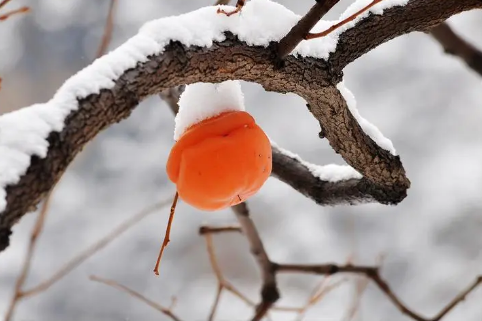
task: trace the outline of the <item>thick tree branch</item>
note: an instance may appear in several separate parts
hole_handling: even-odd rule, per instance
[[[151,56],[149,60],[125,72],[116,80],[114,88],[101,90],[99,94],[92,94],[78,101],[78,108],[67,117],[64,128],[61,132],[52,132],[48,138],[49,148],[46,158],[33,156],[29,167],[18,183],[7,186],[7,207],[0,217],[0,252],[7,246],[11,226],[27,212],[33,209],[58,180],[70,163],[86,144],[105,128],[128,117],[140,101],[167,88],[201,81],[208,82],[219,82],[231,79],[238,79],[259,83],[267,90],[281,92],[293,92],[304,98],[312,106],[312,113],[320,121],[333,149],[370,182],[394,197],[395,202],[403,198],[409,183],[399,159],[378,147],[362,130],[348,110],[345,102],[335,86],[340,81],[342,68],[367,51],[392,38],[416,30],[426,30],[454,14],[465,10],[482,7],[482,0],[411,0],[406,6],[387,9],[383,16],[371,16],[358,23],[356,27],[341,34],[337,51],[326,61],[309,58],[287,57],[283,68],[277,68],[275,43],[268,47],[251,47],[239,41],[231,34],[227,34],[227,39],[220,43],[214,43],[210,48],[188,47],[172,41],[161,54]]]
[[[313,174],[310,169],[296,159],[290,157],[282,152],[276,147],[272,147],[273,153],[273,170],[272,175],[293,188],[300,193],[313,200],[320,205],[332,205],[349,204],[353,205],[363,203],[378,202],[382,204],[395,204],[402,200],[406,194],[401,191],[395,192],[382,188],[375,184],[371,183],[368,179],[364,178],[359,179],[355,178],[333,182],[323,180]]]
[[[482,76],[482,51],[478,49],[474,46],[463,39],[454,32],[447,23],[443,23],[435,27],[430,30],[430,34],[438,41],[443,48],[447,54],[450,54],[458,57],[463,60],[466,64],[481,76]]]
[[[415,31],[427,32],[435,26],[440,24],[451,16],[461,12],[478,8],[482,8],[482,1],[478,0],[411,0],[404,6],[393,7],[384,11],[383,15],[374,15],[362,20],[354,27],[348,30],[342,34],[338,43],[337,51],[330,56],[330,61],[335,72],[341,72],[344,67],[358,58],[381,44],[401,35]]]

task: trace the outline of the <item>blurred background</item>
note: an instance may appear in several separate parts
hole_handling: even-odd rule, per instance
[[[482,272],[482,79],[459,60],[446,54],[428,34],[414,33],[390,41],[351,64],[345,71],[345,81],[356,97],[361,114],[381,129],[394,143],[412,183],[408,197],[397,207],[376,205],[321,207],[275,179],[270,179],[259,193],[248,202],[269,255],[274,261],[289,263],[344,263],[352,254],[356,264],[375,264],[380,254],[386,254],[382,274],[407,305],[428,318],[434,315]],[[113,279],[129,286],[161,304],[169,305],[172,295],[177,298],[176,313],[185,320],[205,320],[215,296],[217,282],[211,270],[203,239],[197,233],[200,225],[236,223],[230,210],[212,213],[198,211],[181,202],[178,206],[170,243],[163,259],[160,278],[152,273],[169,212],[167,207],[148,217],[42,294],[22,301],[18,306],[14,320],[168,320],[164,316],[126,294],[88,279],[91,274]],[[87,146],[70,167],[56,188],[45,230],[39,242],[27,287],[38,283],[83,249],[109,232],[123,220],[159,200],[171,198],[175,189],[166,176],[165,165],[173,139],[174,118],[166,104],[157,97],[151,97],[140,105],[129,119],[106,130]],[[14,0],[5,10],[28,4],[33,12],[0,22],[0,75],[3,79],[0,95],[0,113],[47,101],[67,78],[90,63],[94,57],[102,36],[109,0],[46,0],[40,1]],[[317,164],[344,163],[325,141],[318,138],[318,125],[299,97],[265,92],[258,84],[243,83],[247,108],[270,136],[281,146],[301,155],[304,159]],[[183,13],[212,4],[213,0],[172,1],[168,0],[118,0],[111,50],[124,42],[149,20]],[[244,293],[255,301],[259,300],[260,276],[245,239],[236,233],[214,236],[218,258],[225,275]],[[15,226],[10,248],[0,254],[0,316],[5,313],[24,255],[36,214],[28,214]],[[309,311],[305,320],[343,320],[355,293],[354,276]],[[357,320],[408,320],[370,283],[363,297]],[[283,306],[303,305],[320,276],[280,275],[279,280]],[[465,39],[482,49],[482,12],[473,11],[456,16],[448,21]],[[443,320],[482,320],[482,289],[478,289]],[[224,294],[216,320],[243,320],[251,317],[252,309],[230,294]],[[298,14],[304,14],[313,4],[312,0],[279,1]],[[353,0],[341,1],[326,18],[335,19]],[[272,313],[273,320],[293,320],[296,315],[288,313]]]

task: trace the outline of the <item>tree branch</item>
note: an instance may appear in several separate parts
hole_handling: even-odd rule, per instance
[[[434,0],[411,0],[404,6],[398,6],[383,10],[383,15],[372,15],[365,19],[362,19],[356,26],[345,31],[340,37],[338,44],[337,51],[330,56],[334,72],[341,72],[347,65],[366,53],[378,46],[392,39],[405,34],[416,31],[427,32],[435,26],[440,24],[451,16],[461,12],[478,8],[482,8],[482,1],[478,0],[446,0],[442,1]]]
[[[443,23],[431,29],[430,32],[434,39],[438,41],[443,48],[447,54],[450,54],[458,57],[463,60],[466,64],[481,76],[482,76],[482,51],[479,50],[474,46],[463,39],[454,32],[447,23]]]
[[[331,55],[328,61],[317,59],[288,56],[282,69],[276,67],[276,44],[266,47],[253,47],[239,41],[234,35],[227,33],[225,41],[213,43],[211,47],[186,47],[177,42],[170,42],[161,54],[150,56],[148,60],[125,72],[116,79],[113,87],[77,100],[78,108],[72,111],[65,120],[63,130],[59,132],[51,132],[47,140],[49,147],[46,157],[32,156],[30,164],[25,173],[17,183],[6,187],[7,207],[0,216],[0,251],[6,248],[11,226],[27,212],[33,210],[39,202],[59,179],[70,163],[86,144],[105,128],[128,117],[140,101],[167,88],[198,82],[221,82],[232,78],[259,83],[267,90],[281,92],[292,92],[302,97],[311,105],[313,115],[320,121],[332,148],[372,184],[394,197],[393,202],[397,202],[404,197],[409,184],[400,160],[377,146],[361,129],[349,111],[336,85],[340,80],[343,67],[367,51],[392,38],[416,30],[424,30],[439,23],[451,15],[466,10],[482,7],[481,0],[411,0],[406,6],[387,9],[383,16],[371,16],[362,20],[356,27],[348,30],[340,36],[337,51]]]
[[[278,58],[283,59],[299,44],[316,24],[333,6],[339,2],[339,0],[321,0],[316,2],[314,6],[310,9],[308,13],[303,16],[300,20],[290,31],[287,35],[280,40],[277,47],[278,53]]]
[[[252,319],[252,321],[257,321],[261,320],[272,306],[280,297],[277,286],[275,270],[275,266],[270,260],[264,248],[263,243],[255,226],[249,215],[249,210],[245,201],[232,207],[243,233],[246,237],[249,243],[251,252],[255,258],[261,271],[262,278],[261,303],[256,308],[255,315]]]
[[[310,169],[296,159],[292,158],[281,152],[278,148],[273,146],[273,169],[272,176],[289,185],[297,191],[318,203],[316,204],[334,206],[332,205],[348,204],[352,205],[364,203],[378,202],[382,204],[395,204],[401,201],[406,196],[405,192],[394,192],[384,189],[364,178],[359,179],[355,178],[333,182],[323,180],[313,174]]]

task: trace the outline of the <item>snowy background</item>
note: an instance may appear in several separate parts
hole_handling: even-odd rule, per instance
[[[456,59],[445,55],[438,44],[427,35],[417,33],[395,39],[357,60],[345,70],[345,82],[357,98],[359,113],[376,125],[392,140],[412,182],[408,198],[396,207],[374,205],[328,208],[320,207],[273,178],[249,204],[268,252],[274,261],[298,263],[344,262],[351,253],[356,253],[356,263],[373,264],[380,253],[386,254],[383,273],[394,289],[411,308],[430,317],[482,272],[482,218],[481,213],[482,165],[482,79]],[[206,214],[181,203],[178,208],[170,244],[163,260],[160,277],[155,277],[152,271],[168,215],[168,207],[149,217],[40,296],[29,298],[19,304],[15,320],[136,320],[167,319],[155,311],[121,292],[88,280],[90,274],[115,279],[167,306],[173,294],[178,300],[175,311],[184,320],[202,320],[206,318],[216,290],[216,284],[198,228],[201,223],[218,224],[235,222],[230,210]],[[27,287],[36,284],[77,253],[107,233],[123,220],[160,199],[171,197],[174,190],[165,173],[165,164],[173,140],[174,118],[165,104],[156,96],[140,105],[129,119],[108,129],[91,142],[71,166],[56,189],[45,232],[42,236]],[[93,59],[103,31],[109,1],[53,0],[33,1],[15,0],[8,8],[29,4],[34,11],[29,15],[14,17],[0,24],[0,74],[3,79],[0,95],[0,113],[50,99],[62,82]],[[274,141],[313,163],[344,163],[325,142],[317,137],[319,126],[299,97],[265,92],[259,85],[243,83],[246,106]],[[177,1],[119,0],[112,49],[135,34],[141,25],[150,19],[183,13],[212,3],[206,0]],[[258,301],[259,273],[247,247],[246,240],[238,235],[215,236],[217,253],[226,276],[251,298]],[[16,225],[9,249],[0,254],[0,315],[4,314],[21,263],[35,215],[30,214]],[[308,314],[307,320],[342,320],[353,295],[353,284],[349,283],[329,295]],[[369,320],[408,320],[371,284],[362,301],[361,318]],[[282,275],[279,279],[283,305],[295,306],[303,304],[318,276]],[[451,18],[450,23],[468,40],[482,48],[482,40],[477,31],[482,28],[482,12],[470,12]],[[479,288],[445,320],[480,320],[482,292]],[[218,320],[247,319],[253,311],[227,293],[220,306]],[[278,1],[301,15],[313,4],[312,0],[286,1]],[[335,19],[352,1],[341,1],[327,17]],[[277,313],[274,320],[292,320],[294,315]]]

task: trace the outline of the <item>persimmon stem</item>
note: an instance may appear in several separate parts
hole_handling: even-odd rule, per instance
[[[164,250],[167,246],[170,241],[170,233],[173,220],[177,203],[179,196],[178,192],[176,191],[170,211],[170,214],[165,234],[164,239],[161,246],[154,270],[155,275],[159,275],[159,269],[160,263]]]
[[[220,14],[224,14],[229,17],[230,16],[239,12],[241,12],[241,11],[245,4],[245,0],[238,0],[236,4],[236,9],[232,11],[228,12],[220,8],[218,8],[217,13]]]
[[[319,33],[308,33],[305,37],[306,41],[307,40],[323,37],[329,34],[340,27],[352,21],[356,18],[361,14],[368,10],[375,5],[383,1],[384,0],[373,0],[371,3],[345,19],[333,25],[324,31]]]

